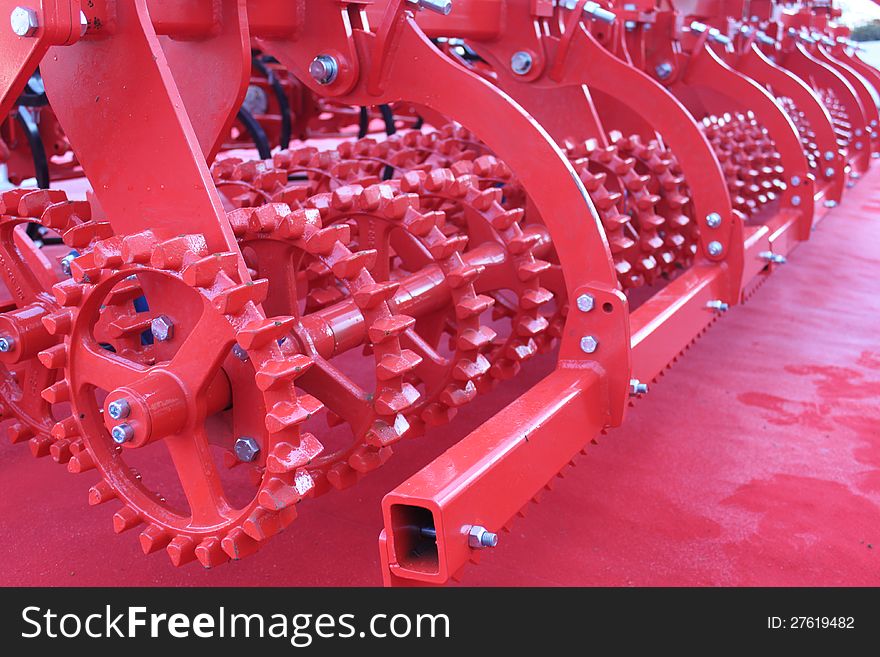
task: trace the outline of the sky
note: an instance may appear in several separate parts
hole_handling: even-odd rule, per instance
[[[843,11],[841,22],[851,26],[857,25],[875,20],[880,20],[880,6],[871,0],[837,0],[837,4]]]

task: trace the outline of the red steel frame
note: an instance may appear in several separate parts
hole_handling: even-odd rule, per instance
[[[368,7],[368,2],[233,0],[191,3],[98,0],[85,8],[76,0],[39,2],[40,30],[27,39],[0,32],[0,116],[4,116],[39,63],[52,105],[117,235],[149,230],[161,240],[176,237],[183,216],[190,232],[203,234],[209,249],[238,254],[237,284],[251,281],[206,164],[222,145],[246,90],[252,38],[317,94],[351,106],[409,101],[458,121],[473,132],[514,171],[550,232],[563,270],[569,300],[589,294],[595,302],[589,310],[572,309],[565,324],[556,371],[384,498],[381,553],[387,584],[442,584],[476,556],[467,539],[470,527],[503,528],[592,438],[622,421],[632,379],[651,380],[715,318],[712,302],[738,303],[744,288],[767,267],[764,251],[783,255],[810,234],[815,208],[799,199],[837,199],[841,188],[815,190],[796,131],[765,86],[796,96],[830,140],[827,116],[802,80],[819,71],[835,84],[858,126],[868,135],[876,113],[864,110],[864,95],[853,86],[869,77],[823,51],[810,55],[800,42],[789,41],[782,69],[771,62],[751,40],[734,56],[711,42],[708,33],[680,32],[673,7],[640,4],[632,17],[636,30],[592,28],[581,16],[586,0],[566,12],[544,0],[461,0],[449,19],[415,14],[403,0]],[[608,247],[592,203],[557,144],[575,125],[583,137],[605,138],[589,93],[609,104],[634,106],[633,133],[659,133],[678,156],[691,187],[703,241],[700,257],[693,267],[632,313],[618,286]],[[779,213],[763,225],[746,230],[731,206],[718,162],[692,116],[739,109],[753,111],[777,144],[789,184],[781,196]],[[428,36],[461,36],[477,44],[498,73],[494,82],[483,78],[438,51]],[[331,54],[339,64],[338,76],[326,86],[314,81],[307,69],[318,54]],[[535,64],[526,77],[513,77],[506,66],[513,51],[531,51]],[[205,340],[192,367],[216,359],[228,342]],[[869,150],[849,156],[849,165],[860,171],[868,166]],[[671,62],[674,74],[661,81],[652,74],[660,62]],[[589,355],[579,348],[582,336],[593,336],[601,346]],[[722,215],[720,227],[704,223],[712,212]],[[721,243],[721,253],[709,254],[709,240]],[[833,162],[843,180],[843,160]]]

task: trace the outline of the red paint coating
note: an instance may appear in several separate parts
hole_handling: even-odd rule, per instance
[[[880,202],[880,171],[875,167],[815,229],[811,241],[802,244],[745,305],[733,309],[685,354],[630,412],[623,428],[603,437],[529,514],[476,566],[464,571],[467,585],[880,585],[880,346],[877,335],[880,300],[873,290],[880,246],[880,215],[862,209]],[[300,517],[288,532],[248,559],[210,572],[193,565],[175,570],[163,555],[142,556],[135,531],[115,538],[111,531],[112,504],[89,508],[85,495],[94,473],[72,476],[47,459],[33,461],[26,449],[4,443],[0,449],[0,478],[5,488],[0,504],[0,542],[8,548],[0,569],[1,585],[378,585],[380,581],[376,537],[381,526],[380,497],[500,407],[519,391],[502,387],[464,410],[450,428],[399,447],[396,462],[349,490],[300,505]],[[546,355],[516,385],[527,386],[552,367]]]

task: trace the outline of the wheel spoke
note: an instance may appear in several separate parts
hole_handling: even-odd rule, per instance
[[[226,519],[226,514],[230,507],[223,490],[221,480],[214,460],[211,454],[207,434],[203,425],[191,432],[168,437],[164,441],[171,456],[179,480],[192,514],[192,524],[199,527],[205,527],[223,523]]]

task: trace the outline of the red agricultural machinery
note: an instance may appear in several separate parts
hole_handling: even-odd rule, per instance
[[[456,410],[515,377],[539,351],[558,351],[556,370],[385,497],[380,547],[386,585],[443,584],[458,573],[592,441],[624,420],[626,407],[729,307],[747,298],[870,166],[879,149],[877,100],[880,74],[861,60],[833,4],[734,0],[599,2],[588,0],[302,0],[200,0],[196,2],[33,0],[29,5],[5,4],[11,27],[0,32],[3,141],[13,183],[35,174],[42,189],[16,187],[0,195],[0,258],[6,291],[0,321],[0,406],[12,440],[77,472],[97,474],[88,502],[117,504],[115,532],[138,528],[144,553],[165,550],[174,564],[210,567],[248,556],[289,525],[309,498],[351,486],[380,466],[394,467],[393,446],[455,421]],[[91,192],[83,199],[61,191],[59,180],[84,175]]]

